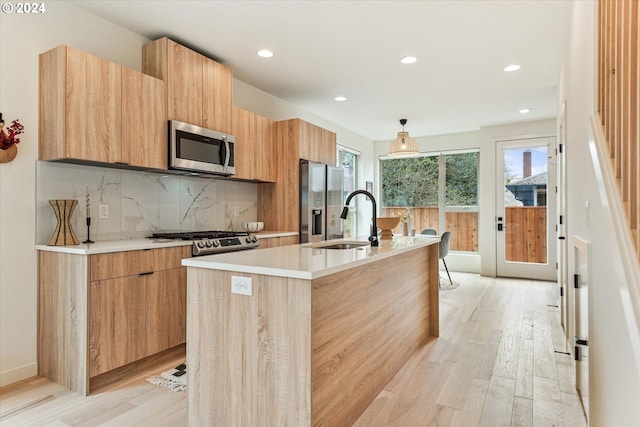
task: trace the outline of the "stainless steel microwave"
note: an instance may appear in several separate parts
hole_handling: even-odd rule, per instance
[[[180,170],[223,175],[235,175],[235,140],[233,136],[172,119],[169,123],[169,168]]]

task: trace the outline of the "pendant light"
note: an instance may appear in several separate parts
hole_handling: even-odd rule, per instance
[[[402,131],[398,132],[397,136],[390,144],[388,152],[388,156],[401,156],[414,155],[419,154],[419,148],[417,143],[414,139],[410,137],[408,132],[404,131],[404,127],[407,122],[407,119],[400,119],[400,123],[402,126]]]

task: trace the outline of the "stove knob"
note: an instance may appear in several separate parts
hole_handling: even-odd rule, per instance
[[[212,246],[212,242],[209,240],[207,240],[206,243],[205,243],[208,248],[211,248]]]
[[[247,236],[245,240],[248,244],[252,243],[252,237],[248,236]]]
[[[212,243],[213,247],[217,247],[219,246],[219,242],[217,240],[213,240]]]
[[[196,242],[198,243],[196,244],[198,248],[203,248],[205,247],[205,243],[202,241],[198,241],[200,242]]]
[[[258,239],[256,236],[252,236],[252,242],[255,243],[259,240]]]

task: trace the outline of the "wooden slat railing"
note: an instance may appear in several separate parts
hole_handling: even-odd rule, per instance
[[[640,224],[640,175],[638,171],[640,164],[640,115],[639,106],[640,100],[639,49],[640,45],[639,34],[640,11],[638,0],[600,0],[598,14],[598,110],[603,130],[626,216],[637,254],[640,254],[639,228]]]

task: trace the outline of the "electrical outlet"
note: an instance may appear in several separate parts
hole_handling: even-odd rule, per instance
[[[231,293],[252,296],[252,280],[250,277],[246,277],[232,276],[231,285]]]
[[[99,204],[99,219],[109,219],[109,205],[107,204]]]
[[[234,217],[238,217],[240,215],[240,211],[239,207],[235,206],[237,207],[234,207]]]

